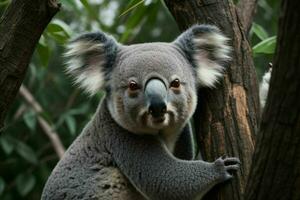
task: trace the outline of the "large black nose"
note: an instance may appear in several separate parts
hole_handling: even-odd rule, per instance
[[[155,79],[151,79],[146,83],[145,90],[145,96],[148,103],[148,112],[154,117],[162,117],[166,112],[167,104],[166,106],[167,98],[167,89],[163,81],[159,79],[153,78]]]
[[[152,116],[156,118],[164,116],[165,112],[166,114],[166,109],[167,107],[165,103],[166,102],[160,101],[152,101],[150,104],[149,108],[149,112]]]

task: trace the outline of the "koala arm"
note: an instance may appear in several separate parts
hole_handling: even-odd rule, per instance
[[[186,126],[183,129],[177,141],[175,146],[174,153],[175,157],[185,160],[193,160],[195,156],[193,145],[194,147],[192,128],[191,129],[191,124],[189,121]]]
[[[115,163],[130,181],[146,198],[158,200],[163,199],[194,199],[202,196],[215,185],[233,177],[227,170],[238,170],[238,158],[220,158],[211,163],[198,160],[199,161],[188,161],[180,160],[171,155],[161,141],[154,136],[140,136],[128,133],[118,133],[118,136],[114,138],[111,148],[115,162]]]

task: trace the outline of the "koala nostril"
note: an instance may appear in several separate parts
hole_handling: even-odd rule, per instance
[[[154,117],[161,117],[166,113],[167,109],[166,104],[164,102],[160,102],[158,103],[152,103],[149,107],[149,108],[148,112]]]

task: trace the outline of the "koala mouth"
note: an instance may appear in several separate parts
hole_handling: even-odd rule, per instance
[[[154,130],[159,130],[165,128],[174,124],[174,117],[175,117],[173,109],[170,106],[170,109],[167,109],[166,113],[163,115],[154,117],[151,113],[149,113],[147,109],[142,109],[139,115],[138,119],[138,123],[140,123],[144,128]]]
[[[162,116],[156,117],[151,116],[153,115],[148,114],[147,117],[146,125],[151,128],[156,129],[160,129],[168,126],[169,124],[169,116],[170,115],[166,114]]]
[[[152,117],[152,119],[153,123],[158,124],[162,123],[166,120],[166,116],[162,116],[158,117],[154,117],[156,118]]]

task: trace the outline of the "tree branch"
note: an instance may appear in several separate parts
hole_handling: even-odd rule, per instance
[[[240,19],[243,25],[246,34],[247,36],[251,28],[254,16],[256,10],[257,2],[259,0],[240,0],[237,5],[236,8],[238,13],[240,17]]]
[[[245,195],[247,200],[271,200],[275,199],[282,200],[300,200],[300,104],[300,82],[299,78],[300,74],[300,59],[299,55],[300,49],[300,36],[299,32],[300,28],[300,13],[296,11],[300,10],[300,2],[296,0],[282,0],[280,13],[276,51],[272,69],[272,73],[269,92],[258,135],[250,176]]]
[[[54,15],[59,11],[60,5],[56,0],[13,0],[6,10],[0,20],[0,95],[0,130],[4,127],[3,123],[6,115],[10,107],[16,96],[24,78],[27,68],[36,45],[42,33]]]
[[[33,109],[37,114],[37,116],[38,122],[41,127],[50,140],[53,147],[59,158],[62,158],[63,154],[64,154],[65,150],[59,137],[59,136],[53,129],[49,124],[41,115],[42,112],[43,114],[43,110],[39,103],[35,100],[33,96],[23,84],[20,88],[20,94],[25,100]]]
[[[216,89],[201,89],[198,93],[198,106],[194,116],[194,122],[198,145],[203,158],[208,161],[212,161],[218,157],[223,155],[236,156],[240,158],[242,163],[240,170],[233,180],[222,185],[222,187],[216,187],[202,199],[228,199],[232,200],[243,199],[243,195],[251,165],[252,156],[254,149],[255,138],[260,115],[260,111],[258,95],[258,88],[257,79],[250,47],[235,7],[232,1],[204,0],[186,0],[182,1],[176,0],[164,0],[167,6],[173,15],[180,29],[183,30],[196,23],[213,24],[219,27],[231,40],[231,44],[233,48],[232,56],[232,60],[227,67],[226,75]]]

